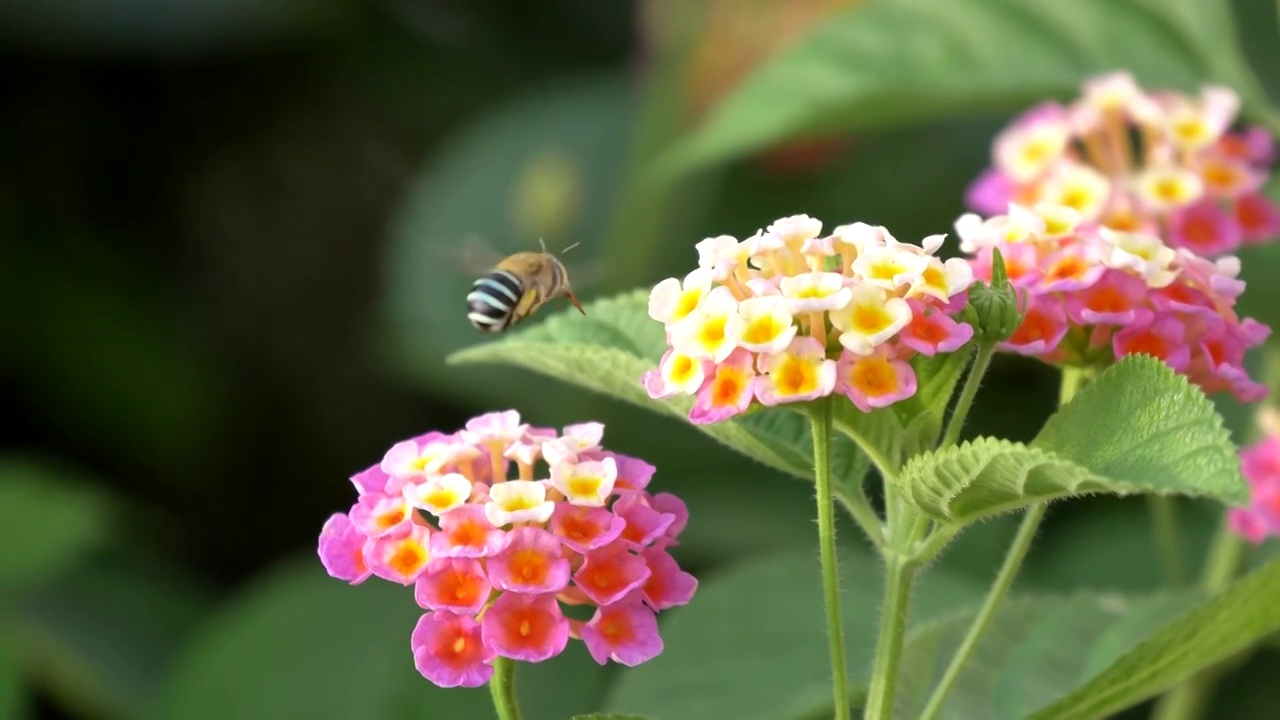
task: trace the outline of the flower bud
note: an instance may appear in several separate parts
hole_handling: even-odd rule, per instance
[[[992,279],[989,284],[975,283],[969,288],[968,303],[960,317],[975,329],[975,339],[981,343],[994,344],[1005,340],[1012,336],[1021,322],[1022,318],[1017,295],[1012,285],[1008,280],[1002,256],[998,249],[993,249],[992,266]]]

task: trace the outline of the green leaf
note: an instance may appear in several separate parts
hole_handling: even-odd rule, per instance
[[[993,720],[1023,718],[1041,707],[1074,691],[1130,648],[1155,634],[1159,627],[1195,605],[1200,597],[1194,591],[1132,598],[1114,593],[1084,593],[1067,596],[1014,596],[1005,601],[944,702],[941,719],[986,718]],[[905,647],[894,716],[902,719],[917,717],[971,624],[975,610],[967,610],[926,625],[911,633]]]
[[[170,720],[278,717],[304,717],[314,720],[354,718],[436,720],[493,717],[487,689],[437,688],[415,671],[408,638],[423,611],[415,605],[412,590],[374,579],[355,588],[326,576],[313,557],[278,569],[244,591],[199,629],[176,666],[152,718]],[[537,717],[566,717],[601,705],[604,669],[583,658],[585,648],[572,648],[563,655],[533,668],[522,666],[516,682],[521,704],[538,710]],[[555,678],[574,677],[569,684]]]
[[[609,711],[637,712],[657,718],[733,718],[737,720],[799,720],[831,713],[828,661],[818,559],[814,550],[767,555],[702,578],[696,599],[687,606],[663,613],[661,629],[665,648],[662,656],[620,675],[604,707]],[[861,548],[843,547],[840,552],[846,644],[851,675],[867,677],[875,638],[882,570],[879,563]],[[916,622],[932,618],[979,599],[983,585],[937,568],[923,577],[910,612]]]
[[[0,720],[19,720],[29,716],[29,705],[23,681],[19,650],[16,635],[7,618],[2,618],[0,622]]]
[[[737,86],[690,136],[655,161],[654,174],[676,174],[726,161],[805,135],[898,124],[960,113],[1014,109],[1050,97],[1069,97],[1087,75],[1119,69],[1130,69],[1143,85],[1190,88],[1213,78],[1243,91],[1247,106],[1262,112],[1266,100],[1237,49],[1230,18],[1222,4],[1195,0],[1079,0],[1069,3],[1047,3],[1040,0],[872,0],[831,14],[811,33],[759,67]]]
[[[655,368],[666,347],[662,326],[647,316],[647,290],[637,290],[586,305],[586,318],[575,312],[548,313],[542,322],[510,331],[498,340],[468,348],[447,358],[450,363],[494,362],[518,366],[664,414],[685,417],[692,404],[692,398],[680,397],[667,400],[652,400],[640,384],[644,373]],[[746,416],[719,423],[693,426],[731,448],[768,466],[805,480],[812,480],[812,449],[807,418],[786,408],[760,409]],[[840,478],[861,478],[868,466],[865,457],[848,441],[833,439],[833,470]]]
[[[1143,355],[1126,357],[1093,380],[1047,421],[1032,445],[1074,462],[1102,476],[1133,483],[1169,487],[1185,483],[1183,494],[1212,497],[1236,505],[1248,504],[1249,491],[1240,473],[1237,452],[1212,402],[1199,389],[1157,359]]]
[[[1106,717],[1161,693],[1186,678],[1256,643],[1280,628],[1280,604],[1274,601],[1280,594],[1280,557],[1237,581],[1207,602],[1179,616],[1142,643],[1122,654],[1069,695],[1041,709],[1031,717],[1036,720],[1064,720]]]
[[[1101,374],[1053,417],[1030,446],[986,437],[912,458],[893,481],[907,499],[935,519],[959,525],[1038,502],[1093,492],[1116,494],[1150,493],[1212,498],[1226,503],[1248,499],[1233,448],[1212,405],[1202,393],[1156,359],[1138,356],[1126,358]]]
[[[75,562],[91,547],[103,541],[107,533],[107,506],[102,497],[86,482],[64,467],[28,458],[0,457],[0,545],[6,549],[0,556],[0,590],[6,593],[29,588],[59,573],[67,564]]]
[[[129,719],[144,717],[162,685],[172,659],[176,657],[190,631],[207,612],[210,599],[180,568],[113,551],[93,554],[25,598],[20,608],[23,642],[32,672],[44,691],[61,706],[75,711],[76,716]]]

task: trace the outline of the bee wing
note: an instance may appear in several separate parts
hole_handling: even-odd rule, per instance
[[[485,275],[505,257],[476,235],[472,234],[464,237],[461,241],[437,248],[434,254],[443,266],[454,268],[461,273],[474,276]]]

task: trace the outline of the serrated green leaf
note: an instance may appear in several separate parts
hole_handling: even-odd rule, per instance
[[[1203,394],[1157,360],[1143,356],[1127,357],[1101,374],[1053,417],[1030,446],[986,437],[912,458],[893,481],[908,500],[937,520],[959,525],[1042,501],[1095,492],[1123,495],[1142,493],[1206,497],[1225,502],[1238,502],[1244,489],[1233,447],[1212,404]]]
[[[89,484],[64,467],[27,458],[0,457],[0,545],[6,549],[0,556],[0,591],[9,592],[25,589],[55,575],[89,548],[102,541],[107,533],[107,503]]]
[[[662,656],[619,675],[605,705],[606,710],[637,712],[657,718],[732,718],[736,720],[800,720],[830,715],[832,701],[818,557],[814,549],[762,556],[701,578],[697,597],[689,605],[663,613],[661,629],[665,648]],[[877,625],[882,567],[863,547],[840,547],[845,635],[850,675],[865,680],[870,669]],[[912,620],[923,622],[978,600],[985,588],[970,578],[937,567],[922,577],[910,611]]]
[[[1156,487],[1183,484],[1182,494],[1212,497],[1231,504],[1247,504],[1249,491],[1240,473],[1237,451],[1212,402],[1183,376],[1155,358],[1141,355],[1125,357],[1083,388],[1047,422],[1032,444],[1108,478]]]
[[[1154,635],[1160,627],[1195,605],[1200,595],[1194,591],[1131,597],[1118,594],[1093,592],[1068,595],[1022,595],[1006,599],[943,704],[939,720],[964,720],[972,717],[999,720],[1025,718],[1029,713],[1074,691],[1137,643]],[[921,627],[910,634],[905,647],[894,716],[903,719],[917,717],[972,622],[975,610],[969,609]]]
[[[895,485],[908,501],[935,519],[952,524],[962,525],[1038,502],[1088,492],[1137,492],[1118,483],[1113,483],[1053,454],[1017,443],[991,438],[979,438],[940,451],[918,455],[907,462],[902,471],[894,480]]]
[[[1088,720],[1112,715],[1167,690],[1186,678],[1225,659],[1280,629],[1280,604],[1274,601],[1280,594],[1280,557],[1239,580],[1208,601],[1174,619],[1145,641],[1121,655],[1100,672],[1069,695],[1031,715],[1031,720]]]
[[[1142,84],[1190,89],[1210,78],[1236,87],[1244,93],[1246,106],[1262,113],[1267,101],[1238,51],[1229,14],[1221,4],[1202,0],[1076,0],[1070,3],[1047,3],[1040,0],[871,0],[832,14],[813,32],[756,69],[719,104],[703,124],[654,163],[653,174],[665,177],[733,159],[800,135],[892,125],[966,112],[1017,108],[1047,97],[1070,97],[1084,77],[1101,72],[1128,68]]]
[[[663,400],[651,399],[640,384],[644,373],[655,368],[666,347],[662,326],[647,316],[648,291],[638,290],[586,304],[586,318],[574,311],[548,314],[544,321],[510,331],[498,340],[468,348],[447,358],[450,363],[494,362],[518,366],[670,416],[686,417],[693,398],[679,397]],[[725,422],[693,426],[732,449],[776,469],[802,479],[813,479],[812,447],[807,418],[786,408],[762,409]],[[867,459],[847,440],[833,438],[833,473],[847,480],[860,479],[867,469]]]

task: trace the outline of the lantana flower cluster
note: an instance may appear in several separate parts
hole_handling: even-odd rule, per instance
[[[698,242],[699,266],[683,278],[664,279],[650,291],[649,316],[665,325],[668,347],[656,370],[646,373],[642,383],[654,399],[682,394],[696,397],[688,418],[698,424],[713,423],[747,412],[755,403],[766,406],[808,401],[841,392],[865,413],[913,396],[918,382],[908,359],[918,353],[930,356],[959,349],[973,337],[973,327],[953,317],[964,308],[973,273],[963,258],[944,261],[934,255],[946,236],[925,237],[920,246],[898,242],[885,228],[858,223],[836,227],[830,235],[822,235],[822,222],[805,214],[780,219],[744,241],[724,234]]]
[[[967,205],[984,216],[1003,213],[1010,201],[1025,207],[1065,205],[1075,210],[1083,222],[1095,223],[1119,231],[1158,234],[1173,248],[1187,248],[1206,258],[1232,252],[1241,245],[1268,241],[1280,235],[1280,210],[1262,192],[1276,154],[1272,136],[1261,127],[1233,129],[1241,102],[1238,95],[1227,87],[1204,86],[1196,96],[1172,92],[1145,92],[1127,72],[1115,72],[1084,82],[1082,96],[1068,106],[1050,102],[1032,108],[1011,123],[997,138],[993,147],[993,166],[978,177],[967,193]]]
[[[681,570],[668,551],[688,522],[687,506],[674,495],[646,491],[656,468],[641,460],[602,449],[603,424],[585,423],[557,430],[523,424],[516,410],[477,416],[456,434],[431,433],[392,445],[380,463],[352,477],[359,498],[349,512],[331,515],[320,534],[318,553],[329,575],[356,585],[372,575],[413,588],[416,601],[425,611],[411,634],[411,648],[418,671],[441,687],[484,685],[492,675],[495,656],[536,663],[561,654],[570,637],[581,639],[597,663],[641,664],[663,651],[655,613],[688,602],[698,585],[695,577]],[[581,605],[587,620],[572,619],[564,608]]]
[[[1228,515],[1228,522],[1235,532],[1256,545],[1271,536],[1280,535],[1280,433],[1274,427],[1271,432],[1254,444],[1240,450],[1242,473],[1250,488],[1251,501],[1247,508],[1233,508]]]
[[[1024,315],[1014,334],[996,347],[1050,362],[1100,368],[1130,354],[1146,354],[1158,358],[1208,393],[1226,390],[1245,403],[1266,397],[1267,389],[1249,378],[1243,367],[1245,351],[1265,341],[1271,329],[1251,318],[1238,318],[1233,306],[1246,285],[1237,277],[1241,265],[1234,255],[1208,260],[1185,248],[1170,248],[1157,235],[1116,230],[1087,221],[1074,208],[1041,204],[1030,210],[1011,203],[1007,214],[985,219],[968,213],[955,222],[963,252],[970,254],[975,277],[990,280],[994,250],[998,249]]]

